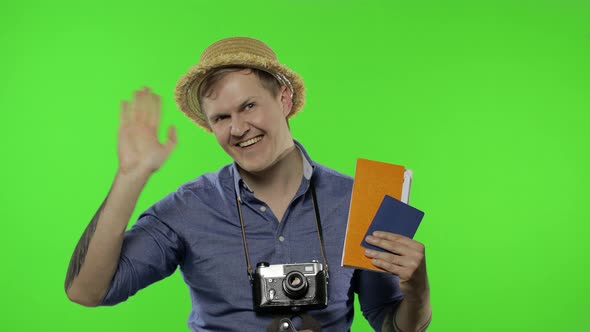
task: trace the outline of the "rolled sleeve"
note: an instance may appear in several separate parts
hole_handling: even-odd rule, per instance
[[[124,240],[117,269],[108,291],[100,305],[113,305],[122,302],[143,288],[172,274],[180,263],[182,259],[183,247],[182,242],[176,232],[166,224],[153,215],[143,214],[133,227],[125,233]]]
[[[375,331],[381,330],[383,322],[387,313],[393,311],[403,299],[403,295],[399,288],[399,278],[390,274],[375,272],[364,270],[356,270],[354,276],[353,284],[355,288],[355,292],[358,294],[361,310],[364,316]]]

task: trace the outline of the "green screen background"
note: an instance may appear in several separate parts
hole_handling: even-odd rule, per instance
[[[189,294],[178,272],[115,307],[88,309],[69,302],[62,288],[67,265],[78,238],[107,193],[116,170],[116,138],[119,102],[146,84],[163,97],[163,126],[176,125],[180,142],[165,166],[151,178],[140,199],[134,216],[183,183],[230,162],[211,135],[196,127],[177,109],[172,96],[176,81],[194,63],[207,45],[223,37],[241,34],[261,39],[273,47],[281,61],[302,75],[307,85],[307,105],[291,122],[292,132],[315,160],[352,176],[358,156],[405,165],[415,171],[411,204],[427,213],[415,238],[426,245],[434,317],[429,331],[590,331],[588,211],[590,95],[590,3],[586,1],[327,1],[109,1],[85,3],[78,1],[3,1],[0,5],[0,110],[2,117],[1,225],[0,331],[185,331],[190,305]],[[358,308],[353,331],[370,331]]]

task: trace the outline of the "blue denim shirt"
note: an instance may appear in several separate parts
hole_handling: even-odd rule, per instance
[[[353,316],[354,293],[358,294],[362,312],[374,329],[380,330],[386,312],[397,306],[403,297],[399,289],[398,278],[389,274],[340,267],[353,179],[312,161],[302,146],[295,142],[304,157],[304,176],[280,223],[266,204],[257,199],[241,178],[234,164],[227,165],[216,172],[205,174],[185,184],[141,214],[135,225],[126,232],[119,264],[109,290],[101,305],[112,305],[124,301],[141,289],[172,274],[179,265],[183,277],[190,290],[192,310],[188,318],[188,325],[192,331],[265,331],[272,319],[271,315],[254,313],[253,309],[252,290],[248,275],[235,197],[236,190],[241,199],[243,218],[250,258],[254,269],[257,262],[277,264],[309,262],[313,260],[323,262],[317,232],[310,189],[310,179],[315,183],[330,277],[328,287],[329,302],[327,309],[313,310],[308,313],[321,323],[324,331],[349,331]]]

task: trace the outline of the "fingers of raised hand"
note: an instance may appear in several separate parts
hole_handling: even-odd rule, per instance
[[[167,141],[165,142],[165,146],[168,151],[170,151],[173,149],[177,142],[176,128],[174,126],[170,126],[168,129],[167,137]]]
[[[135,91],[131,105],[126,107],[130,107],[130,115],[124,119],[128,120],[132,120],[138,123],[146,124],[146,125],[154,127],[159,123],[160,115],[160,97],[152,92],[148,87],[145,87],[141,90]]]
[[[159,95],[152,93],[150,94],[151,110],[149,122],[150,125],[156,127],[158,126],[160,120],[161,110],[161,100]]]
[[[128,123],[130,121],[131,117],[131,112],[129,102],[124,100],[125,101],[121,101],[120,120],[121,124],[124,125]]]

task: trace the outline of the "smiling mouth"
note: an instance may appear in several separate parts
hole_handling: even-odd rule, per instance
[[[262,135],[258,136],[257,136],[245,141],[241,142],[237,144],[239,147],[244,148],[252,145],[258,142],[262,139]]]

